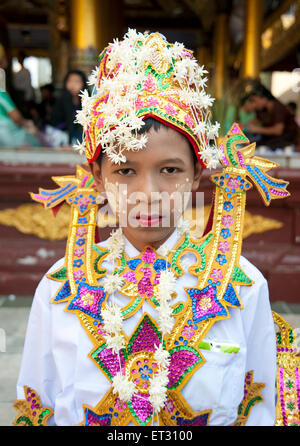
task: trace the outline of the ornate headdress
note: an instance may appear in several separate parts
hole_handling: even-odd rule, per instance
[[[84,128],[83,143],[75,148],[84,149],[89,162],[95,161],[102,149],[114,163],[126,162],[124,151],[129,150],[141,150],[145,145],[148,138],[144,135],[138,137],[137,133],[144,124],[143,120],[150,116],[181,132],[187,136],[194,148],[198,159],[204,167],[216,167],[220,158],[215,139],[218,135],[219,123],[211,124],[208,115],[208,109],[215,100],[205,92],[207,78],[203,76],[208,72],[199,66],[191,51],[185,49],[183,45],[177,42],[173,44],[168,43],[164,36],[158,33],[138,33],[130,28],[121,41],[115,40],[105,48],[99,57],[99,65],[92,73],[89,79],[89,84],[95,86],[91,97],[86,90],[82,92],[82,109],[78,111],[76,119]]]

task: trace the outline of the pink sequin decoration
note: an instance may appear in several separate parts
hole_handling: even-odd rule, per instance
[[[229,249],[229,243],[226,241],[222,242],[221,240],[218,245],[218,250],[219,250],[224,253],[228,251]]]
[[[77,228],[76,235],[80,237],[84,236],[87,232],[87,229],[85,228],[79,228],[78,230]]]
[[[144,101],[140,98],[138,98],[135,102],[135,106],[136,110],[138,110],[145,107],[145,105]]]
[[[79,291],[79,298],[74,301],[74,305],[82,308],[85,310],[90,311],[95,314],[99,313],[98,312],[99,302],[102,297],[103,299],[103,290],[101,289],[94,290],[84,286],[82,286]]]
[[[123,372],[125,367],[125,361],[124,356],[122,351],[119,351],[119,354],[115,353],[113,353],[112,349],[106,348],[105,348],[97,355],[98,357],[111,375],[114,376],[119,372],[120,372],[120,363],[121,362],[122,373]],[[119,355],[120,357],[120,361],[119,360]]]
[[[239,161],[241,167],[246,169],[246,165],[244,163],[243,157],[240,151],[237,151],[237,154]]]
[[[232,177],[231,176],[228,180],[227,184],[231,189],[235,189],[239,187],[239,181],[236,179]]]
[[[168,386],[169,388],[176,384],[180,378],[186,371],[190,367],[194,365],[199,358],[196,354],[189,350],[180,350],[173,352],[171,356],[171,360],[169,368],[169,372],[168,376],[169,380]]]
[[[154,263],[154,262],[156,258],[155,253],[151,248],[147,248],[143,254],[142,255],[142,261],[145,263]]]
[[[232,217],[227,215],[228,216],[223,216],[222,219],[222,224],[226,227],[228,227],[233,224],[234,220],[233,221]]]
[[[232,133],[240,133],[240,130],[238,126],[236,125],[235,125],[232,130]]]
[[[84,249],[82,248],[78,248],[74,250],[74,255],[77,257],[79,257],[83,255],[84,253]]]
[[[144,297],[145,294],[150,299],[153,295],[153,288],[150,278],[151,280],[151,270],[148,268],[141,268],[140,271],[144,273],[144,274],[143,278],[139,281],[138,286],[138,290],[140,297]]]
[[[170,104],[168,104],[168,105],[164,107],[164,109],[168,115],[175,116],[177,115],[177,110]]]
[[[100,117],[99,117],[96,123],[96,126],[98,129],[103,128],[104,124],[104,118]]]
[[[216,281],[217,281],[223,278],[223,274],[221,269],[213,269],[213,270],[210,276]]]
[[[186,124],[190,127],[194,126],[193,125],[193,121],[192,119],[189,115],[185,115],[185,116],[184,120]]]
[[[288,193],[284,191],[279,191],[275,189],[271,188],[270,187],[270,192],[274,194],[274,195],[281,196],[287,196],[288,194]]]
[[[137,280],[135,276],[135,272],[133,271],[128,271],[122,275],[122,279],[123,278],[132,283],[137,283]]]
[[[161,342],[158,336],[149,322],[145,321],[140,331],[134,341],[131,347],[131,353],[134,353],[142,351],[147,351],[154,352],[155,350],[155,345],[159,346]]]
[[[82,270],[78,270],[74,272],[73,276],[75,280],[79,280],[84,276],[84,272]]]
[[[149,73],[145,81],[144,82],[144,90],[150,93],[152,93],[156,90],[157,86],[153,79],[153,78]]]
[[[205,293],[193,294],[196,299],[196,308],[195,306],[196,313],[196,317],[199,318],[209,314],[214,314],[219,313],[222,309],[221,307],[217,302],[214,297],[214,290],[213,288],[209,288]]]
[[[153,106],[155,107],[160,106],[160,101],[156,98],[152,96],[149,96],[148,99],[148,104],[149,106]]]
[[[150,395],[141,393],[137,393],[132,396],[131,406],[134,411],[141,421],[144,422],[148,419],[147,418],[151,416],[153,411],[152,405],[147,401]]]

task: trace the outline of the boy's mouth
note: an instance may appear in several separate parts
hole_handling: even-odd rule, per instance
[[[140,214],[140,215],[135,218],[140,222],[140,224],[143,226],[151,226],[156,225],[162,220],[162,216],[158,215],[152,215]]]

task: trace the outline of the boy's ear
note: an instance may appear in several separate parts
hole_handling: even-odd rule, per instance
[[[200,163],[199,162],[195,164],[194,175],[192,187],[192,191],[197,191],[200,185],[200,182],[203,171],[203,169]]]
[[[99,192],[103,192],[105,191],[101,173],[101,170],[97,162],[91,162],[93,163],[89,163],[89,166],[95,181],[97,190]]]

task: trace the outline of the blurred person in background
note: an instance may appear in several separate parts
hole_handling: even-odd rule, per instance
[[[17,58],[19,63],[19,70],[13,74],[14,100],[18,108],[26,118],[30,117],[29,109],[32,105],[35,99],[34,90],[32,86],[31,79],[31,75],[28,69],[24,67],[24,60],[27,56],[23,51],[19,51]]]
[[[37,135],[37,130],[32,121],[25,119],[12,100],[8,93],[2,88],[0,88],[0,146],[10,147],[14,147],[26,145],[31,146],[41,146]],[[0,43],[0,67],[5,70],[7,67],[7,60],[3,46]]]
[[[250,121],[244,129],[251,142],[256,141],[261,145],[267,146],[272,150],[297,144],[298,127],[293,116],[285,105],[284,105],[269,92],[263,85],[260,85],[253,90],[243,99],[242,104],[243,110],[249,113],[255,111],[257,117]]]
[[[55,102],[54,92],[54,88],[53,84],[49,83],[44,85],[40,87],[41,97],[41,101],[38,105],[38,111],[41,124],[42,125],[49,124],[51,118],[52,112]]]
[[[76,70],[71,70],[66,74],[64,81],[64,88],[62,93],[55,103],[51,114],[50,125],[58,129],[67,131],[69,144],[74,144],[78,139],[81,143],[82,137],[82,127],[78,124],[74,123],[76,112],[81,107],[81,103],[79,93],[86,88],[87,82],[86,76],[82,71]]]

